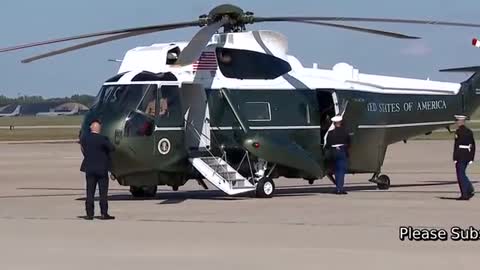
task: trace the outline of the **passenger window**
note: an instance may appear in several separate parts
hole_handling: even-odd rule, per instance
[[[270,103],[266,102],[246,102],[245,104],[245,108],[246,114],[248,121],[271,121],[271,114]]]
[[[178,86],[171,86],[165,85],[161,87],[159,99],[159,114],[158,114],[160,118],[169,118],[174,114],[176,113],[175,108],[180,107],[177,105],[178,101]]]

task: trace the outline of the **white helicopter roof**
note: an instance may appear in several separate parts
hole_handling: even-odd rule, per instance
[[[353,90],[397,94],[457,94],[461,85],[458,83],[454,83],[388,76],[360,73],[358,69],[346,63],[338,63],[331,69],[306,68],[295,56],[288,54],[288,40],[283,34],[273,31],[263,30],[234,33],[214,34],[196,64],[183,67],[177,67],[167,64],[167,55],[176,55],[187,46],[188,42],[183,41],[179,42],[163,43],[131,49],[126,54],[117,73],[147,71],[155,73],[170,72],[176,75],[179,81],[202,83],[211,88],[232,87],[239,89],[292,89],[304,88],[316,89],[321,88]],[[220,70],[217,62],[216,48],[225,48],[258,52],[264,54],[272,55],[289,63],[291,67],[291,71],[274,79],[267,80],[251,79],[238,79],[225,77]],[[209,62],[201,63],[202,59]]]

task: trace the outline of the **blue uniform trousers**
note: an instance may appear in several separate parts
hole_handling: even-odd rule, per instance
[[[469,161],[457,161],[456,164],[456,171],[457,179],[460,189],[462,196],[466,197],[470,195],[470,194],[474,192],[474,188],[466,174],[466,169],[468,165]]]
[[[335,154],[335,181],[337,193],[338,192],[344,191],[344,179],[347,169],[347,156],[346,149],[343,147],[339,147],[339,149],[334,148],[333,150]]]

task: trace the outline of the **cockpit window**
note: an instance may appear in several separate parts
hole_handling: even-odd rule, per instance
[[[224,76],[228,78],[245,79],[274,79],[291,71],[291,67],[289,63],[272,55],[270,55],[253,51],[225,48],[216,48],[217,59],[220,70]]]
[[[142,98],[149,89],[156,89],[158,85],[152,84],[132,84],[130,85],[107,85],[103,86],[98,95],[92,107],[97,106],[101,107],[107,105],[107,104],[118,108],[123,111],[136,109]]]
[[[113,86],[109,88],[107,88],[107,89],[105,97],[105,102],[108,103],[119,103],[121,99],[126,92],[128,86]]]

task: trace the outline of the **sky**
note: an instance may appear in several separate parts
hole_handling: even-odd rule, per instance
[[[480,0],[410,0],[396,1],[374,0],[288,0],[265,1],[253,0],[222,1],[214,0],[181,0],[171,1],[149,0],[128,1],[120,0],[84,0],[80,1],[48,0],[37,1],[27,0],[3,0],[0,12],[0,48],[18,44],[86,33],[141,26],[195,20],[199,15],[206,14],[217,5],[227,3],[234,4],[259,16],[345,16],[440,20],[479,23]],[[306,68],[317,62],[320,68],[330,68],[338,62],[347,62],[364,73],[388,75],[445,81],[460,82],[468,78],[468,74],[438,73],[441,68],[480,65],[480,50],[471,46],[471,38],[480,36],[480,28],[452,27],[443,26],[364,23],[356,25],[420,36],[420,40],[403,40],[318,26],[279,22],[250,25],[246,27],[253,30],[266,29],[282,32],[289,40],[289,54],[296,56]],[[192,28],[162,32],[117,41],[25,64],[19,62],[24,58],[74,44],[70,42],[28,49],[21,51],[0,54],[0,95],[15,97],[22,95],[40,95],[46,97],[61,97],[76,94],[96,94],[103,82],[118,71],[119,63],[106,61],[110,59],[122,59],[126,51],[134,47],[166,42],[189,40],[199,28]]]

